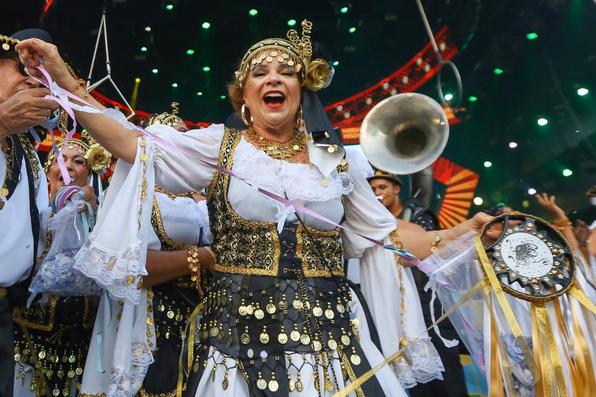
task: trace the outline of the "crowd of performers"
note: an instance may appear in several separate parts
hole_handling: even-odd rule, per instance
[[[98,104],[71,72],[46,32],[34,29],[0,37],[0,254],[0,396],[41,396],[331,396],[354,384],[349,396],[467,396],[456,340],[459,330],[443,320],[438,334],[426,331],[441,308],[423,288],[429,278],[407,258],[428,258],[455,244],[467,247],[494,214],[481,213],[450,229],[440,229],[435,217],[412,202],[399,202],[400,179],[379,169],[375,171],[360,153],[343,146],[325,116],[316,93],[330,84],[334,69],[313,51],[310,36],[312,25],[305,20],[301,34],[291,29],[286,38],[271,38],[256,43],[245,53],[228,88],[236,116],[228,122],[190,131],[176,114],[160,114],[142,121],[142,128],[129,123],[121,113]],[[57,106],[39,82],[49,78],[71,96],[71,111],[85,130],[75,138],[60,142],[42,167],[27,130],[47,123]],[[589,227],[577,240],[567,217],[550,196],[538,196],[539,203],[553,215],[553,219],[578,255],[580,287],[586,290],[594,279],[594,240],[588,247]],[[593,384],[594,333],[584,332],[583,368],[589,365],[585,388]],[[540,395],[540,389],[516,373],[515,391],[501,386],[510,395]],[[73,121],[62,111],[57,124],[65,137]],[[595,316],[581,312],[581,325],[593,330]],[[100,177],[112,163],[117,158],[109,183]],[[569,385],[567,395],[574,395],[581,386]],[[397,256],[387,245],[408,251]],[[346,262],[355,277],[347,278]],[[595,292],[585,291],[592,301]]]

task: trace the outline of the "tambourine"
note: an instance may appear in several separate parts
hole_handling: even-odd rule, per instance
[[[565,238],[552,226],[547,222],[535,216],[517,212],[509,212],[496,217],[484,227],[481,233],[483,239],[488,231],[497,229],[502,231],[497,240],[485,249],[492,267],[504,291],[509,294],[521,299],[529,301],[547,301],[557,298],[568,290],[574,282],[576,265],[573,253]]]

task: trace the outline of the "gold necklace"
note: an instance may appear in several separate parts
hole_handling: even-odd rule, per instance
[[[302,132],[295,133],[293,138],[289,142],[281,143],[266,138],[256,132],[252,126],[246,131],[246,138],[254,145],[265,152],[269,156],[276,159],[287,160],[299,153],[305,151],[306,147],[306,135]]]

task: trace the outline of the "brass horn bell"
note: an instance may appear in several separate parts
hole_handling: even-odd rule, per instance
[[[368,160],[377,168],[391,173],[403,175],[412,174],[422,170],[431,165],[442,153],[447,143],[449,135],[449,126],[447,117],[442,107],[433,99],[425,95],[417,93],[404,93],[389,97],[380,102],[372,108],[363,120],[360,133],[360,144]]]

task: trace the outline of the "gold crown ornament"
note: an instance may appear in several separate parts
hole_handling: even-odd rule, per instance
[[[320,58],[312,59],[312,44],[311,40],[312,22],[304,19],[301,24],[303,34],[299,35],[296,30],[292,29],[287,32],[287,39],[281,38],[270,38],[260,41],[249,48],[241,60],[239,67],[234,76],[242,88],[251,69],[256,65],[276,60],[280,63],[284,63],[294,68],[298,75],[303,87],[311,91],[317,91],[328,86],[333,75],[333,68],[324,60]]]
[[[112,157],[110,152],[109,152],[98,143],[95,140],[86,130],[82,130],[80,138],[72,138],[66,142],[67,147],[70,149],[78,148],[80,152],[85,158],[90,169],[95,173],[102,175],[107,171],[111,164]],[[62,148],[65,143],[64,138],[68,131],[66,123],[68,117],[64,117],[65,113],[63,112],[60,119],[59,128],[61,135],[56,139],[58,140],[57,144],[58,148]],[[51,149],[45,166],[46,174],[51,163],[56,157],[56,153]]]
[[[179,102],[172,102],[171,105],[172,110],[171,113],[163,112],[165,113],[156,114],[146,119],[143,124],[146,127],[157,124],[162,125],[166,125],[175,128],[181,124],[185,125],[184,120],[178,116],[179,110]]]

